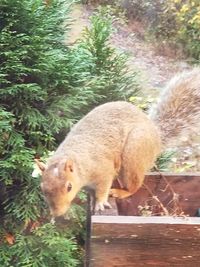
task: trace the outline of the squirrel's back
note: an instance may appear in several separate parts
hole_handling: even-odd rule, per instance
[[[200,127],[200,68],[195,68],[191,71],[186,71],[179,74],[172,79],[171,80],[163,91],[160,97],[156,108],[152,109],[150,113],[150,118],[153,120],[160,130],[163,145],[168,146],[171,142],[176,141],[176,145],[179,139],[180,140],[182,136],[187,137],[191,134],[197,132],[199,133]]]
[[[71,150],[74,146],[80,149],[83,144],[83,146],[87,145],[87,150],[90,149],[90,144],[97,146],[102,145],[104,150],[107,145],[111,149],[112,145],[115,148],[119,147],[121,149],[126,140],[128,133],[133,129],[142,126],[143,123],[146,128],[151,127],[156,128],[146,114],[141,111],[140,109],[129,103],[124,101],[118,101],[114,102],[110,102],[99,106],[95,108],[80,120],[71,130],[67,137],[64,141],[60,147],[60,149],[66,149],[69,145]],[[79,141],[77,144],[77,139]]]

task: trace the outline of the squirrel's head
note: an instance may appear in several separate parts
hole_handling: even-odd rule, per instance
[[[75,197],[79,190],[76,177],[77,177],[75,168],[72,160],[60,161],[57,163],[51,164],[46,166],[46,165],[38,160],[35,160],[38,166],[41,171],[42,177],[41,188],[47,202],[49,206],[51,215],[55,217],[61,216],[65,214],[69,208],[72,201]]]

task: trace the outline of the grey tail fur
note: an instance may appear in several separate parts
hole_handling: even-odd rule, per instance
[[[159,99],[157,106],[150,111],[150,118],[155,122],[158,127],[160,131],[162,142],[165,147],[171,145],[175,140],[176,144],[180,140],[187,140],[192,134],[196,133],[200,134],[200,68],[195,68],[191,71],[186,71],[174,77],[163,91]]]

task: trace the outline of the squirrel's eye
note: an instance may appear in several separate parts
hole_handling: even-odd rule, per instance
[[[68,181],[66,183],[67,192],[70,192],[72,188],[72,184]]]

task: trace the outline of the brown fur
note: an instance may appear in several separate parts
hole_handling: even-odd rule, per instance
[[[150,117],[160,129],[162,139],[162,143],[164,147],[168,146],[175,142],[177,143],[181,138],[182,136],[187,137],[193,133],[199,132],[200,126],[200,68],[194,68],[192,71],[184,72],[174,77],[169,83],[161,95],[157,107],[152,109],[150,113]]]
[[[165,92],[160,104],[158,104],[158,114],[152,111],[152,117],[156,122],[156,126],[151,119],[139,109],[131,104],[126,102],[110,102],[95,108],[76,124],[58,148],[55,153],[48,161],[46,169],[41,168],[43,172],[42,177],[42,189],[47,199],[53,216],[63,215],[69,207],[72,200],[81,189],[85,186],[95,189],[96,199],[96,210],[102,210],[105,206],[109,206],[107,200],[113,180],[117,177],[120,179],[126,190],[112,190],[111,193],[117,197],[126,197],[136,192],[142,184],[145,173],[153,166],[154,162],[161,150],[161,139],[169,141],[170,137],[177,136],[185,127],[185,123],[191,123],[195,126],[196,118],[200,113],[200,71],[195,70],[188,76],[185,74],[173,82]],[[71,190],[66,189],[70,182]],[[192,106],[188,107],[190,100]],[[195,94],[192,90],[196,88]],[[195,96],[198,98],[195,103]],[[186,93],[187,98],[183,97]]]

